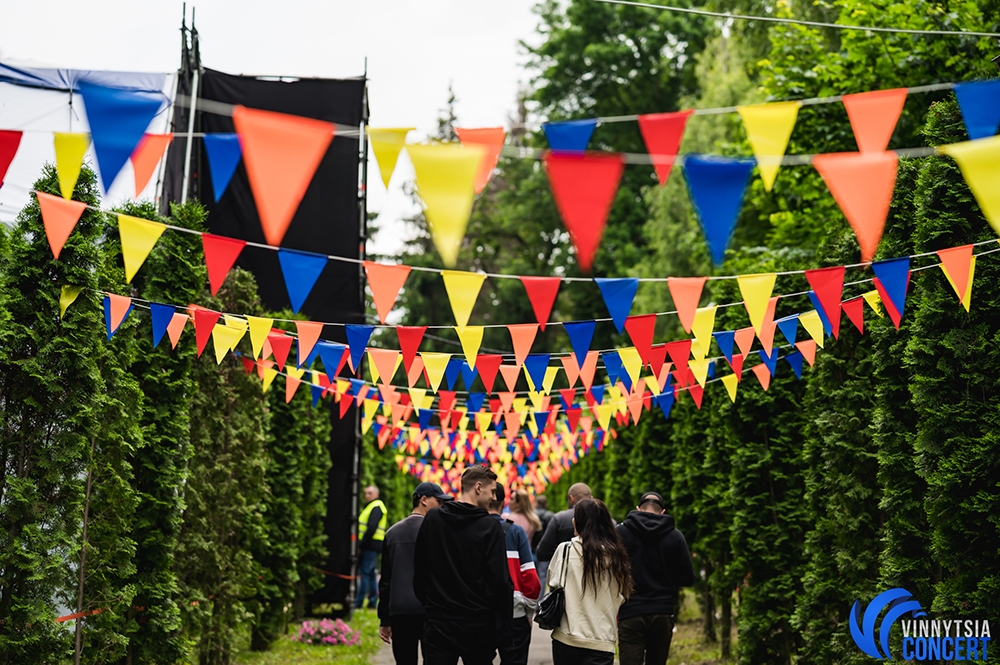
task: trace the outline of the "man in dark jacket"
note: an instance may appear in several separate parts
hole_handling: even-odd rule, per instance
[[[574,507],[580,500],[592,498],[592,494],[589,486],[583,483],[576,483],[569,488],[567,498],[569,508],[554,515],[549,524],[535,552],[538,561],[543,562],[550,561],[558,545],[572,539],[575,533],[573,523]]]
[[[667,661],[673,630],[678,588],[690,586],[694,584],[694,571],[687,544],[681,532],[676,529],[673,517],[665,513],[665,503],[657,492],[647,492],[640,497],[637,510],[631,511],[625,520],[617,529],[631,558],[634,591],[618,612],[620,665],[664,665]]]
[[[394,658],[397,665],[416,665],[418,661],[418,643],[421,639],[425,620],[425,612],[413,589],[414,559],[417,536],[425,515],[431,510],[452,499],[436,483],[424,482],[418,485],[412,494],[413,508],[410,516],[396,524],[387,531],[383,544],[378,611],[380,622],[379,636],[387,643],[391,643]]]
[[[388,515],[385,504],[381,501],[378,486],[371,485],[364,489],[364,497],[367,504],[359,515],[358,534],[358,580],[355,603],[356,609],[361,609],[367,596],[369,608],[376,608],[378,599],[378,586],[376,576],[376,570],[387,526]]]
[[[414,572],[414,592],[426,611],[422,648],[426,665],[455,665],[460,657],[465,665],[487,665],[492,663],[501,639],[509,636],[512,613],[513,586],[508,573],[504,533],[499,521],[489,515],[487,509],[493,500],[497,476],[487,466],[471,466],[462,475],[462,492],[457,499],[429,512],[423,520],[417,537]]]

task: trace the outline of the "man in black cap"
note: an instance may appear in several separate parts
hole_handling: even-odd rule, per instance
[[[618,615],[620,664],[628,665],[664,665],[668,658],[673,629],[678,588],[694,585],[694,571],[687,544],[681,532],[676,529],[673,517],[665,513],[665,503],[657,492],[647,492],[640,497],[637,507],[617,529],[631,558],[634,589],[632,595],[621,607]]]
[[[414,556],[416,539],[424,517],[429,511],[452,499],[436,483],[424,482],[418,485],[412,494],[413,510],[409,516],[391,527],[386,534],[383,546],[381,577],[379,587],[380,602],[377,607],[380,624],[379,634],[382,640],[391,644],[394,658],[398,665],[417,665],[418,643],[422,639],[425,611],[413,592]]]

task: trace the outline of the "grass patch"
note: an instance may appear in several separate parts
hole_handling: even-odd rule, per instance
[[[299,624],[292,624],[287,635],[279,638],[268,652],[252,652],[248,650],[238,652],[234,658],[234,665],[314,665],[336,663],[340,665],[368,665],[382,643],[378,635],[379,622],[375,610],[356,610],[348,623],[351,628],[361,632],[361,639],[358,644],[351,646],[319,646],[302,644],[291,638],[298,632]]]
[[[702,624],[701,612],[696,595],[691,589],[684,589],[678,619],[672,641],[667,665],[721,665],[731,662],[735,659],[722,659],[719,642],[707,642],[704,638]],[[732,653],[736,654],[736,633],[735,626],[732,632]]]

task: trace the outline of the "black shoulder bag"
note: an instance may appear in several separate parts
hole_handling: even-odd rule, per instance
[[[553,589],[539,601],[538,608],[534,620],[543,630],[552,630],[560,625],[565,611],[565,587],[567,571],[568,554],[573,542],[569,541],[564,547],[562,561],[562,581],[559,587]]]

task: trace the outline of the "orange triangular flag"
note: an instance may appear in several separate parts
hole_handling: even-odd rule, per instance
[[[870,152],[866,153],[835,153],[819,155],[813,158],[813,165],[821,175],[854,231],[861,249],[861,260],[866,263],[873,258],[882,235],[890,204],[896,178],[898,158],[895,152]]]
[[[365,261],[363,265],[368,279],[368,283],[381,324],[385,324],[386,318],[391,310],[410,272],[411,268],[405,265],[391,265]]]
[[[509,391],[514,391],[521,371],[519,365],[502,365],[498,368],[503,377]]]
[[[679,318],[684,329],[687,333],[691,332],[696,312],[707,277],[697,277],[681,278],[669,277],[667,281],[670,293]]]
[[[179,339],[189,318],[188,315],[175,312],[172,317],[167,327],[167,333],[170,339],[172,349],[176,349]]]
[[[775,315],[778,296],[774,296],[769,299],[759,337],[762,346],[766,354],[770,357],[773,346],[773,340],[776,330]]]
[[[796,342],[795,346],[800,351],[811,367],[814,365],[817,345],[816,341],[812,339],[804,340]]]
[[[959,297],[960,301],[964,299],[967,292],[971,265],[973,256],[973,244],[938,251],[937,255],[941,261],[941,268]]]
[[[492,127],[490,128],[455,128],[455,132],[463,145],[476,145],[483,146],[486,151],[475,178],[473,186],[476,194],[482,193],[496,165],[505,140],[505,131],[503,127]]]
[[[735,331],[734,339],[743,356],[747,356],[751,349],[755,335],[753,327],[749,327]]]
[[[173,137],[172,133],[165,134],[145,134],[135,149],[131,157],[134,172],[135,188],[135,195],[137,199],[148,183],[165,152]]]
[[[423,359],[420,355],[416,355],[413,359],[407,373],[408,387],[413,388],[424,372],[424,364]]]
[[[47,238],[55,259],[59,258],[63,246],[87,207],[85,203],[66,199],[41,192],[36,192]]]
[[[761,385],[766,392],[768,390],[771,378],[770,371],[766,364],[762,363],[754,366],[751,369],[756,376]]]
[[[848,114],[855,136],[858,147],[861,152],[882,152],[887,148],[906,99],[908,91],[904,88],[845,95],[841,99]]]
[[[566,375],[569,386],[569,388],[573,388],[578,380],[580,373],[580,369],[574,354],[569,354],[560,358],[562,364]]]
[[[507,325],[512,341],[517,368],[520,368],[529,353],[537,333],[539,326],[536,324]]]
[[[232,116],[243,150],[243,160],[254,197],[266,241],[271,245],[279,245],[333,137],[335,125],[314,119],[236,106]]]
[[[298,349],[299,359],[303,362],[308,357],[319,338],[322,332],[324,324],[320,322],[304,321],[295,321],[295,323],[298,339]]]
[[[129,311],[132,304],[132,298],[110,293],[105,294],[109,301],[109,309],[110,319],[109,328],[112,333],[118,329]]]
[[[396,369],[400,351],[392,349],[383,349],[368,347],[368,353],[379,375],[380,384],[390,384]]]
[[[599,356],[599,351],[592,350],[588,352],[583,364],[580,369],[580,378],[586,390],[589,391],[592,386]],[[665,367],[669,366],[668,362]]]

